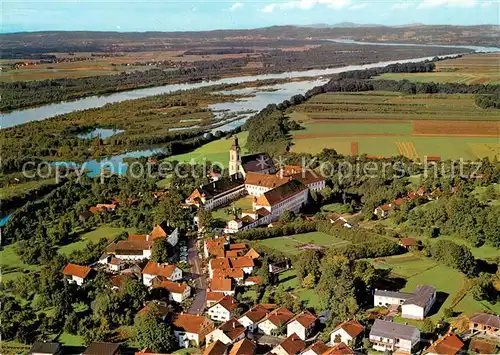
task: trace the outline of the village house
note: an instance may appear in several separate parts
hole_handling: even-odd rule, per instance
[[[150,258],[152,253],[153,241],[129,240],[121,240],[115,243],[111,243],[106,249],[106,253],[114,255],[117,258],[123,260],[137,260],[137,261]]]
[[[119,343],[101,342],[92,342],[85,350],[82,354],[83,355],[119,355],[120,353],[120,349],[121,345]]]
[[[220,301],[208,308],[207,313],[210,319],[217,321],[222,321],[224,322],[229,320],[234,317],[233,311],[237,308],[239,303],[231,296],[224,296]]]
[[[207,291],[206,294],[206,306],[209,307],[210,307],[218,302],[225,296],[223,293],[217,292]]]
[[[399,242],[399,246],[400,244],[403,248],[408,249],[409,247],[416,246],[417,244],[417,240],[414,238],[402,238]]]
[[[402,314],[402,318],[417,319],[424,319],[424,318],[430,310],[434,304],[436,299],[436,290],[434,287],[427,285],[418,285],[416,289],[413,293],[409,293],[393,291],[379,290],[375,290],[374,297],[374,306],[385,306],[387,307],[392,306],[396,307],[401,306]]]
[[[491,314],[481,313],[476,313],[470,317],[469,328],[471,331],[471,333],[481,333],[486,335],[495,336],[500,336],[500,316]]]
[[[152,286],[152,280],[157,277],[163,282],[163,279],[171,281],[178,281],[182,279],[183,275],[182,270],[173,264],[163,264],[149,261],[146,265],[142,271],[143,277],[143,281],[144,285],[148,286]]]
[[[204,250],[204,256],[205,258],[209,258],[210,256],[219,257],[223,257],[225,256],[224,249],[225,251],[225,246],[229,244],[229,240],[224,237],[215,237],[217,238],[210,239],[206,239],[203,244]]]
[[[241,325],[235,317],[224,323],[207,335],[207,344],[218,340],[227,345],[229,344],[233,344],[245,338],[245,332],[246,328],[242,324]]]
[[[226,278],[217,274],[211,279],[209,291],[214,292],[220,293],[224,295],[234,295],[235,293],[235,288],[234,290],[232,279]]]
[[[187,348],[193,346],[199,347],[205,342],[205,338],[214,328],[213,322],[205,317],[186,313],[180,313],[175,316],[172,323],[174,328],[174,334],[180,348]]]
[[[252,273],[255,265],[254,261],[251,257],[247,256],[243,256],[241,257],[237,257],[229,258],[229,261],[232,268],[240,268],[242,269],[244,273],[248,275]]]
[[[376,319],[371,329],[369,336],[369,340],[372,344],[373,349],[383,352],[388,351],[399,351],[411,353],[412,351],[420,341],[420,332],[416,327],[392,322],[379,319]]]
[[[206,349],[203,351],[203,355],[227,355],[228,353],[228,346],[220,341],[218,340],[216,341],[211,343],[207,345]]]
[[[277,330],[283,325],[289,322],[294,316],[294,314],[285,308],[281,307],[273,311],[267,315],[265,319],[258,324],[258,330],[267,335],[272,335],[273,332]]]
[[[256,305],[241,316],[238,320],[248,331],[253,332],[257,331],[258,327],[257,328],[258,323],[268,315],[271,311],[262,305]]]
[[[91,276],[92,270],[89,266],[82,266],[75,264],[70,263],[66,265],[63,271],[64,276],[66,281],[70,283],[74,283],[80,286]]]
[[[305,349],[299,354],[304,355],[322,355],[328,352],[331,348],[322,341],[318,340]]]
[[[451,328],[450,331],[438,339],[429,346],[424,353],[430,355],[455,355],[461,352],[461,351],[464,346],[464,344],[455,334],[451,333]]]
[[[298,335],[300,339],[305,340],[310,336],[316,325],[317,319],[313,314],[307,311],[304,311],[292,318],[287,325],[287,336],[294,334]]]
[[[254,260],[256,260],[260,258],[260,254],[256,251],[254,251],[256,250],[252,248],[244,255],[247,256],[253,259]]]
[[[161,224],[163,225],[157,224],[153,229],[146,237],[146,241],[153,241],[162,238],[166,238],[169,244],[173,246],[177,245],[179,238],[179,232],[178,228],[171,227],[167,225]]]
[[[244,286],[248,286],[259,285],[262,283],[262,278],[259,276],[248,276],[244,281]]]
[[[57,342],[52,342],[36,341],[31,347],[29,351],[29,355],[58,355],[62,354],[62,352],[63,348],[61,344]]]
[[[384,218],[388,216],[390,211],[392,211],[392,208],[390,204],[385,204],[377,207],[375,209],[373,213],[375,215],[379,218]]]
[[[330,335],[330,344],[344,343],[350,346],[354,346],[358,337],[361,337],[364,330],[364,328],[360,323],[355,320],[349,320],[338,325]]]
[[[187,283],[183,282],[184,283],[179,283],[167,280],[160,281],[157,277],[152,280],[152,287],[157,289],[159,288],[166,289],[169,293],[169,300],[174,302],[181,303],[185,300],[189,298],[191,294],[191,287]]]
[[[252,355],[256,353],[256,344],[252,341],[246,338],[243,338],[243,339],[235,343],[231,349],[231,350],[228,355]]]
[[[294,333],[289,336],[281,343],[270,351],[272,354],[281,355],[292,355],[299,354],[305,347],[305,341],[300,338],[297,334]]]

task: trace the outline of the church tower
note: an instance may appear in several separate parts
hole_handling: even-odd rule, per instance
[[[232,175],[240,172],[241,157],[240,156],[240,148],[238,142],[238,137],[235,135],[234,141],[229,152],[230,156],[229,159],[229,173],[230,177]]]

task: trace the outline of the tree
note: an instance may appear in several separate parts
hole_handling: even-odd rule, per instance
[[[172,248],[167,239],[165,238],[160,238],[162,239],[157,239],[153,245],[151,257],[151,260],[158,263],[164,263],[168,262],[169,256],[173,253]]]
[[[271,275],[269,271],[269,263],[266,257],[263,261],[261,266],[257,273],[257,275],[261,277],[261,284],[265,286],[270,285],[271,283]]]
[[[211,212],[206,210],[201,205],[197,213],[198,221],[198,225],[199,231],[204,232],[211,232],[212,228],[212,224],[214,220]]]
[[[492,304],[496,304],[498,297],[498,292],[494,286],[491,277],[485,273],[481,273],[480,277],[475,280],[475,285],[472,287],[471,292],[475,300],[478,301],[486,300]]]
[[[297,274],[300,280],[303,280],[307,275],[312,274],[314,278],[314,282],[319,279],[320,275],[321,260],[324,255],[318,250],[307,250],[302,253],[300,257],[295,264],[295,267],[297,271]]]
[[[434,331],[435,327],[435,326],[431,319],[429,318],[425,318],[422,327],[422,331],[426,333],[431,333]]]
[[[309,289],[311,289],[315,287],[315,278],[313,274],[311,273],[309,273],[302,281],[301,286],[302,284],[302,288]]]
[[[445,318],[448,319],[452,318],[454,314],[454,312],[452,308],[445,308],[443,313]]]
[[[290,210],[285,210],[280,217],[279,220],[283,222],[283,223],[287,223],[292,222],[295,218],[296,217],[294,212]]]
[[[139,314],[135,319],[134,324],[136,331],[136,335],[135,339],[140,348],[149,348],[156,353],[168,353],[176,347],[176,342],[172,328],[161,320],[157,306],[153,303],[150,303],[147,312],[143,314]]]

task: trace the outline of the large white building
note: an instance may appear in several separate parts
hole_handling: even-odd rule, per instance
[[[436,299],[436,290],[434,287],[427,285],[419,285],[413,293],[409,293],[393,291],[379,290],[375,290],[374,297],[374,306],[401,306],[401,316],[404,318],[423,320],[434,304]]]
[[[420,341],[420,332],[416,327],[392,322],[379,319],[376,319],[371,329],[369,336],[369,340],[375,350],[383,352],[387,351],[403,351],[401,352],[411,353],[412,351]]]
[[[173,264],[165,264],[149,261],[144,268],[142,272],[143,276],[143,284],[147,286],[152,286],[152,283],[155,278],[159,278],[159,281],[163,281],[162,279],[175,282],[181,280],[183,275],[182,270]]]

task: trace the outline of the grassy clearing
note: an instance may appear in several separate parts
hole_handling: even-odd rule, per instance
[[[97,243],[101,238],[105,238],[109,240],[113,239],[121,233],[125,231],[125,228],[106,226],[100,226],[94,230],[80,235],[80,240],[63,246],[58,249],[61,254],[67,255],[76,250],[80,250],[84,248],[88,243],[92,242]],[[134,231],[128,231],[132,233]]]
[[[321,210],[325,212],[335,212],[341,214],[348,213],[350,207],[341,203],[333,203],[331,204],[325,205],[321,207]]]
[[[474,55],[469,55],[459,58],[436,62],[436,71],[431,73],[389,73],[381,75],[376,79],[400,80],[405,79],[414,82],[444,82],[469,84],[500,84],[500,74],[498,70],[500,63],[500,54],[476,54]]]
[[[62,332],[55,340],[67,346],[84,346],[85,344],[82,337],[77,335],[73,335],[66,332]]]
[[[205,160],[207,161],[218,162],[227,166],[229,159],[229,151],[233,142],[233,138],[225,139],[223,138],[204,145],[191,152],[169,157],[168,160],[174,160],[186,162],[190,162],[193,161],[201,163]],[[244,147],[249,132],[242,132],[238,134],[239,143],[240,147]],[[242,154],[245,154],[245,149],[243,148]]]
[[[402,255],[398,255],[385,258],[377,258],[372,261],[375,267],[385,269],[392,269],[392,273],[395,275],[405,277],[405,278],[414,276],[431,269],[437,266],[437,263],[432,260],[427,258],[423,258],[409,254]]]
[[[31,265],[23,263],[18,255],[15,251],[15,243],[4,247],[0,254],[1,276],[2,282],[5,282],[9,280],[14,280],[22,274],[26,272],[35,271],[39,270],[39,265]]]
[[[298,277],[295,270],[291,269],[284,272],[279,275],[279,285],[283,285],[286,291],[290,291],[299,298],[305,303],[305,307],[311,307],[319,310],[319,302],[320,298],[318,294],[312,289],[304,289],[300,286]]]
[[[270,248],[275,249],[286,254],[291,255],[299,254],[301,251],[298,247],[304,244],[315,244],[323,247],[342,246],[349,244],[349,242],[343,240],[321,232],[310,232],[312,233],[298,234],[289,236],[265,239],[258,241],[258,244]]]
[[[241,211],[248,210],[252,210],[253,206],[253,197],[249,196],[246,196],[242,198],[233,202],[228,206],[223,207],[216,209],[212,211],[212,215],[214,219],[218,219],[224,221],[229,221],[234,219],[234,214],[226,214],[226,209],[234,207],[243,210]]]

